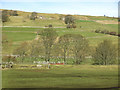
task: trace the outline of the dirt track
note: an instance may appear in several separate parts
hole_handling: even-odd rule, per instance
[[[2,26],[3,27],[22,27],[35,28],[50,28],[48,27],[35,26]],[[65,27],[52,27],[55,28],[67,28]],[[1,26],[0,26],[0,27],[1,27]]]
[[[113,20],[98,20],[94,21],[102,24],[118,24],[118,22]]]

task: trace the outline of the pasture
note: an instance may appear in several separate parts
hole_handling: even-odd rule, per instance
[[[35,60],[34,56],[33,58],[29,57],[25,57],[23,63],[21,57],[19,57],[15,60],[19,61],[13,65],[13,68],[6,68],[2,70],[2,84],[3,88],[107,88],[118,87],[118,65],[107,65],[93,65],[92,66],[93,62],[92,58],[86,58],[82,61],[80,65],[73,65],[73,58],[66,58],[68,64],[64,65],[52,65],[51,64],[50,69],[42,68],[32,68],[29,66],[33,65],[33,61]],[[95,30],[99,30],[103,31],[106,30],[110,32],[114,32],[118,33],[118,28],[117,19],[112,17],[95,16],[77,15],[73,15],[76,19],[75,24],[78,28],[66,28],[66,25],[63,20],[59,20],[59,14],[51,14],[39,13],[37,14],[43,16],[47,19],[41,19],[31,20],[27,17],[32,14],[30,12],[26,12],[18,11],[19,16],[11,16],[9,17],[9,21],[4,23],[4,26],[7,26],[6,27],[2,27],[2,34],[7,37],[8,41],[13,44],[6,49],[1,53],[6,55],[13,54],[14,50],[20,46],[23,42],[27,41],[31,41],[35,40],[38,36],[37,37],[37,32],[43,30],[46,25],[52,24],[53,27],[57,27],[58,28],[53,28],[57,33],[58,34],[57,38],[58,38],[63,35],[68,34],[80,34],[85,37],[88,41],[90,48],[91,53],[93,53],[96,47],[100,43],[107,39],[108,40],[112,40],[113,43],[117,45],[118,43],[118,36],[106,34],[99,33],[95,33]],[[63,59],[56,58],[52,58],[51,60],[52,62],[56,62],[60,60],[63,61]],[[20,68],[21,65],[27,65],[30,67],[26,68]],[[36,61],[44,61],[44,58],[37,58]],[[23,26],[31,26],[29,27],[21,27]],[[37,26],[41,27],[42,28],[38,28]],[[51,19],[49,18],[54,17]],[[12,27],[9,26],[14,26]],[[15,26],[20,26],[18,27]],[[43,52],[41,55],[42,56]]]
[[[2,34],[6,36],[11,42],[12,40],[12,44],[14,45],[12,45],[10,53],[12,53],[13,50],[23,42],[26,41],[30,41],[35,39],[37,35],[36,32],[39,31],[43,30],[45,28],[37,28],[21,27],[3,27],[2,30]],[[95,31],[87,30],[82,29],[84,30],[82,30],[78,28],[74,29],[60,28],[54,28],[54,30],[58,33],[58,37],[59,36],[66,34],[80,34],[89,40],[89,42],[90,46],[94,46],[92,47],[96,46],[101,42],[106,39],[109,39],[113,41],[113,43],[117,44],[118,42],[118,37],[116,36],[109,35],[98,33],[93,32]],[[112,25],[107,25],[111,27],[108,28],[114,27],[113,28],[116,26]],[[8,52],[7,50],[6,52]]]
[[[39,88],[105,88],[118,87],[118,66],[116,65],[100,66],[92,65],[63,65],[59,66],[51,66],[51,68],[50,69],[38,68],[40,69],[32,68],[34,69],[29,68],[19,69],[20,68],[7,69],[2,71],[3,81],[3,88]]]

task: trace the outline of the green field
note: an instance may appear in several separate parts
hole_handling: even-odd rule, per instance
[[[30,68],[31,64],[33,65],[34,58],[29,57],[25,57],[21,65],[21,57],[15,60],[20,61],[13,65],[13,68],[7,68],[2,70],[2,84],[3,88],[105,88],[118,87],[118,65],[116,65],[117,61],[117,59],[115,65],[93,65],[93,61],[92,58],[86,58],[85,56],[85,60],[82,61],[80,65],[72,65],[74,60],[72,59],[74,58],[66,58],[68,64],[59,66],[53,66],[52,65],[50,69],[42,68]],[[110,32],[114,32],[118,33],[118,24],[116,24],[117,20],[116,18],[111,17],[97,16],[77,15],[73,15],[76,19],[75,24],[78,28],[71,29],[67,29],[65,24],[63,20],[59,20],[59,14],[52,14],[38,13],[38,15],[46,17],[47,19],[42,19],[30,20],[27,15],[31,15],[31,12],[26,12],[18,11],[19,16],[10,16],[8,22],[5,22],[3,26],[7,26],[6,27],[2,27],[2,34],[7,37],[8,41],[13,44],[6,49],[1,53],[8,55],[13,53],[15,49],[19,47],[23,42],[27,41],[31,41],[36,40],[37,36],[36,32],[39,31],[43,30],[46,24],[47,25],[52,24],[54,28],[53,29],[57,32],[58,36],[57,38],[58,38],[63,35],[68,34],[80,34],[85,37],[88,41],[90,48],[90,52],[93,53],[96,47],[100,43],[107,39],[107,40],[111,40],[117,47],[118,41],[118,36],[110,35],[109,34],[95,33],[95,30],[102,30],[100,31],[106,30]],[[63,61],[63,59],[59,58],[60,59],[52,58],[51,61],[55,62],[59,61]],[[29,68],[20,68],[19,66],[23,65],[24,66],[25,64],[29,66]],[[45,59],[43,58],[37,58],[37,61],[42,61]],[[107,22],[111,22],[108,24],[104,23],[104,21]],[[31,26],[29,27],[21,27],[23,26]],[[102,23],[97,22],[102,20]],[[53,17],[53,19],[49,19],[49,18]],[[38,26],[42,28],[34,27]],[[12,27],[9,26],[14,26]]]
[[[26,41],[30,41],[35,39],[36,37],[36,32],[40,30],[42,30],[45,28],[39,28],[35,27],[36,26],[43,27],[52,23],[53,27],[58,27],[53,29],[56,30],[59,36],[66,34],[80,34],[87,38],[89,41],[90,46],[96,46],[101,42],[106,39],[109,39],[113,41],[113,43],[117,44],[118,42],[118,37],[116,36],[108,35],[99,33],[95,33],[95,30],[102,30],[100,31],[106,30],[111,32],[115,32],[118,33],[118,24],[110,23],[112,24],[104,24],[104,20],[107,20],[107,22],[111,22],[112,21],[117,22],[117,20],[116,18],[100,16],[96,16],[78,15],[73,15],[76,19],[75,23],[77,27],[76,29],[67,29],[65,24],[64,21],[60,20],[59,19],[60,15],[58,14],[52,14],[42,13],[38,13],[39,16],[43,16],[47,18],[45,19],[41,19],[31,20],[27,17],[32,14],[30,13],[32,12],[28,12],[18,11],[19,16],[11,16],[9,17],[9,21],[4,23],[4,26],[22,26],[20,27],[3,27],[2,30],[2,34],[6,36],[7,36],[8,39],[13,42],[12,51],[10,52],[11,54],[13,50],[23,42]],[[97,20],[102,21],[103,21],[103,24],[96,22]],[[34,27],[21,27],[23,26],[34,26]],[[54,18],[52,19],[48,19],[52,17]],[[63,27],[64,28],[59,28],[59,27]],[[63,16],[65,16],[64,14]],[[6,52],[8,52],[7,50]]]
[[[43,69],[45,68],[39,69],[12,69],[4,70],[2,71],[3,77],[3,88],[39,88],[105,88],[118,87],[118,66],[116,65],[101,66],[89,65],[65,65],[63,66],[51,66],[51,68],[49,69]]]
[[[30,41],[35,39],[36,37],[36,32],[39,31],[43,30],[45,28],[36,28],[20,27],[3,27],[2,30],[2,34],[6,36],[7,36],[7,37],[11,42],[12,40],[13,45],[11,49],[12,49],[12,51],[23,42],[26,41]],[[113,43],[117,44],[118,42],[118,37],[116,36],[108,35],[99,33],[95,33],[95,32],[88,30],[90,31],[86,30],[82,30],[78,28],[74,29],[60,28],[55,28],[53,29],[57,32],[59,36],[66,34],[80,34],[89,40],[90,47],[91,46],[96,46],[101,42],[106,39],[112,40],[113,42]],[[114,24],[113,27],[115,27]],[[109,26],[111,26],[110,24]]]
[[[28,20],[24,20],[27,22],[23,22],[24,18],[19,18],[19,16],[17,17],[10,17],[10,21],[5,23],[4,22],[4,26],[43,26],[44,27],[46,25],[53,24],[51,25],[58,26],[65,26],[64,22],[59,20],[35,20],[35,21],[27,19]]]

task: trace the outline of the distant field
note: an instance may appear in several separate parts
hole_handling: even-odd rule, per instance
[[[59,20],[60,14],[52,14],[38,13],[39,16],[42,16],[48,18],[46,19],[37,19],[34,21],[35,20],[30,20],[28,16],[32,14],[30,12],[26,12],[18,11],[19,16],[11,16],[9,17],[9,21],[4,23],[4,26],[39,26],[43,27],[47,25],[52,24],[54,28],[55,27],[66,27],[65,23],[63,22],[65,21]],[[76,22],[77,28],[81,29],[79,30],[84,30],[93,31],[97,29],[103,30],[114,31],[118,32],[117,25],[118,27],[118,24],[116,24],[117,23],[117,19],[112,17],[97,16],[93,16],[79,15],[72,15],[76,18]],[[108,24],[112,24],[113,23],[113,25],[112,26],[108,25]],[[48,19],[52,17],[54,19]],[[107,21],[109,23],[107,24],[106,24]],[[114,25],[114,22],[115,24],[116,25]],[[117,27],[113,27],[115,26],[116,26]],[[63,16],[65,16],[64,14]]]
[[[44,20],[38,19],[34,21],[35,20],[31,20],[27,18],[20,16],[12,16],[8,19],[10,19],[8,22],[4,23],[4,26],[43,26],[51,24],[54,26],[65,26],[64,22],[60,20],[52,19],[54,20]]]
[[[97,29],[101,30],[105,30],[118,32],[118,24],[104,24],[98,23],[94,21],[88,21],[84,20],[80,21],[82,20],[77,20],[76,22],[77,28],[81,29],[80,30],[92,31],[99,30]]]
[[[87,17],[91,20],[116,20],[118,19],[110,17],[98,16],[85,16]]]
[[[15,69],[7,69],[2,71],[3,77],[3,82],[2,84],[3,88],[103,88],[118,87],[118,66],[116,65],[101,66],[85,65],[65,65],[63,66],[55,66],[51,67],[51,69]]]
[[[28,32],[3,32],[3,34],[7,35],[8,39],[9,39],[15,42],[16,41],[23,41],[30,40],[34,39],[36,35],[34,33]]]
[[[77,28],[81,30],[94,31],[97,29],[103,30],[114,31],[118,32],[118,24],[104,24],[98,23],[94,21],[86,20],[77,20],[76,22]],[[23,22],[19,23],[21,22],[16,23],[18,22],[11,23],[13,22],[8,22],[3,25],[10,26],[39,26],[44,27],[46,25],[52,24],[54,28],[55,27],[66,27],[66,26],[63,21],[57,20],[37,20],[35,21],[31,21],[23,23],[25,22]]]
[[[8,35],[8,38],[9,36],[12,36],[10,37],[11,38],[13,39],[14,42],[14,38],[15,38],[14,33],[17,33],[15,34],[16,35],[18,34],[20,37],[17,37],[17,38],[21,38],[21,35],[23,35],[23,37],[25,37],[25,40],[26,40],[26,38],[28,38],[28,36],[31,37],[36,35],[35,32],[42,30],[45,28],[3,27],[3,29],[2,30],[4,34]],[[67,28],[56,28],[54,29],[58,33],[58,35],[62,36],[61,35],[68,34],[69,33],[70,34],[71,33],[71,34],[80,34],[84,36],[87,38],[87,37],[90,38],[90,37],[92,38],[93,37],[94,38],[94,37],[99,37],[100,35],[102,37],[104,36],[104,37],[116,37],[117,38],[117,36],[111,36],[111,35],[101,34],[101,33],[96,33],[93,31],[82,30],[77,28],[76,29],[67,29]],[[115,25],[107,25],[111,27],[115,28],[116,26]],[[12,34],[9,34],[9,33],[12,33]],[[27,37],[25,37],[26,35]],[[29,38],[32,39],[32,38]],[[29,33],[31,33],[29,34]],[[117,29],[117,28],[116,28]],[[23,33],[23,34],[22,33]],[[13,35],[12,34],[13,34]],[[28,40],[29,40],[29,39]]]
[[[77,23],[82,22],[95,22],[91,20],[78,20],[76,21]]]
[[[45,28],[31,28],[15,27],[3,27],[3,33],[2,31],[3,35],[6,35],[9,40],[13,42],[13,48],[11,49],[14,49],[23,42],[26,41],[34,40],[36,37],[36,33],[34,33],[40,30],[42,30]],[[116,36],[108,35],[97,33],[95,33],[91,31],[78,29],[79,28],[73,29],[69,29],[63,28],[65,29],[61,28],[57,28],[55,29],[59,36],[66,34],[80,34],[87,38],[89,41],[90,46],[96,46],[101,42],[106,39],[110,39],[111,40],[116,44],[118,43],[118,37]],[[117,26],[113,25],[107,25],[114,28]]]

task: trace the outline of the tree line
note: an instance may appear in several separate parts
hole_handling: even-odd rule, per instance
[[[8,21],[9,20],[9,16],[18,16],[18,15],[17,11],[13,10],[2,10],[2,21],[3,23]]]
[[[79,34],[65,34],[61,36],[58,36],[57,32],[51,28],[48,28],[38,32],[39,39],[38,40],[34,40],[30,42],[23,42],[18,48],[14,50],[13,54],[15,55],[19,55],[21,58],[22,63],[26,57],[30,57],[31,59],[29,60],[40,60],[39,56],[43,56],[44,61],[49,61],[50,63],[51,59],[52,59],[56,57],[61,57],[66,65],[67,63],[67,57],[72,57],[73,59],[72,58],[74,64],[80,64],[85,60],[87,56],[92,56],[92,60],[95,62],[92,64],[103,65],[115,64],[115,63],[117,60],[117,46],[110,41],[111,40],[105,40],[99,44],[97,45],[99,46],[95,47],[95,51],[94,49],[93,51],[89,45],[89,41],[86,38]]]

